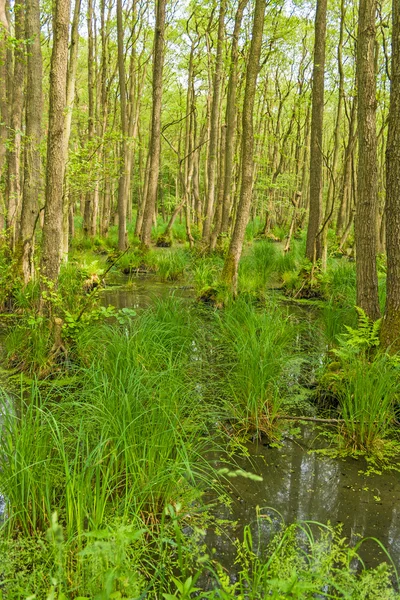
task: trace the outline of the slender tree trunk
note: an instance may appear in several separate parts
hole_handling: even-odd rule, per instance
[[[8,92],[7,59],[7,47],[9,26],[6,5],[6,0],[0,0],[0,178],[3,174],[6,158],[6,142],[8,134],[8,119],[9,115],[8,106]],[[5,225],[6,211],[6,204],[2,188],[0,188],[0,234],[3,230]]]
[[[87,63],[88,85],[88,134],[87,141],[89,148],[89,152],[92,153],[92,148],[95,132],[95,99],[94,92],[95,88],[94,73],[94,45],[93,22],[93,0],[88,0],[87,17],[88,41],[88,59]],[[92,171],[90,175],[89,188],[86,193],[83,226],[83,230],[86,236],[93,237],[97,231],[93,227],[93,215],[96,214],[95,206],[96,188],[92,189]]]
[[[327,199],[322,230],[319,234],[321,238],[321,248],[322,270],[326,272],[328,253],[328,230],[332,219],[335,202],[337,185],[337,175],[341,136],[341,130],[345,89],[344,86],[345,82],[343,64],[343,42],[345,22],[345,0],[341,0],[341,12],[339,38],[337,54],[337,59],[339,78],[338,100],[334,136],[334,143],[332,164],[329,181]]]
[[[238,65],[239,51],[238,47],[240,31],[244,12],[249,0],[240,0],[235,17],[235,22],[232,40],[230,72],[227,95],[226,118],[226,132],[225,155],[223,201],[222,216],[220,234],[227,234],[229,226],[229,219],[232,202],[232,189],[233,163],[235,147],[235,139],[237,115],[237,108],[236,104],[238,81]]]
[[[355,225],[357,284],[357,305],[362,308],[371,319],[378,319],[380,315],[376,258],[377,181],[377,146],[376,123],[376,86],[375,63],[376,21],[376,0],[360,0],[359,9],[359,24],[357,54],[358,131],[359,151],[358,149],[357,193]]]
[[[127,126],[126,117],[126,79],[125,74],[124,51],[122,12],[122,0],[117,0],[118,59],[119,82],[120,92],[120,107],[121,119],[122,139],[120,157],[120,171],[118,189],[118,246],[119,250],[124,251],[127,245],[127,240],[126,219],[127,215],[126,194],[126,179],[125,166]]]
[[[213,89],[210,124],[209,151],[207,169],[207,175],[208,183],[206,201],[204,225],[202,235],[204,243],[208,245],[210,241],[211,228],[215,207],[215,200],[217,185],[218,147],[221,88],[223,70],[222,66],[223,56],[224,34],[224,24],[226,8],[226,0],[221,0],[220,5],[216,59],[215,70],[213,82]]]
[[[22,270],[24,282],[26,285],[33,276],[34,230],[39,208],[39,198],[42,186],[40,145],[42,133],[42,57],[40,35],[40,15],[39,0],[29,0],[26,5],[25,37],[28,41],[27,64],[26,120],[24,163],[24,181],[22,199],[21,222],[19,241],[18,259]]]
[[[242,250],[246,226],[248,221],[252,196],[253,180],[254,125],[253,117],[257,78],[259,69],[266,4],[266,0],[256,0],[251,41],[247,68],[242,120],[241,171],[241,182],[240,197],[233,234],[228,252],[225,261],[223,272],[223,278],[232,288],[235,294],[237,291],[237,282],[238,266]]]
[[[386,239],[387,263],[387,293],[386,308],[381,330],[381,342],[384,347],[389,348],[391,352],[398,352],[400,348],[400,247],[399,243],[400,237],[400,6],[398,0],[393,0],[392,11],[392,58],[390,103],[387,147],[386,154]]]
[[[57,284],[61,258],[62,222],[63,208],[63,185],[65,165],[64,148],[64,133],[66,98],[70,4],[70,0],[56,0],[53,27],[53,45],[50,71],[49,110],[46,179],[46,198],[43,233],[42,251],[40,267],[41,276]],[[46,280],[43,287],[46,287]]]
[[[69,59],[67,76],[66,107],[64,129],[64,164],[67,165],[69,144],[71,132],[72,116],[74,104],[77,67],[78,63],[79,31],[79,20],[81,5],[81,0],[76,0],[75,3],[73,20],[71,30],[71,36],[69,54]],[[64,180],[63,217],[62,261],[67,262],[68,260],[70,229],[70,207],[69,188],[67,178],[67,174],[65,171],[64,176]]]
[[[322,170],[323,164],[323,150],[322,146],[323,140],[324,98],[325,49],[326,41],[326,28],[327,0],[317,0],[315,24],[314,61],[313,76],[312,99],[311,136],[310,163],[310,205],[306,247],[306,257],[313,262],[321,258],[321,245],[318,235],[321,223],[322,210],[323,176]]]
[[[20,0],[14,5],[15,31],[16,44],[14,50],[14,64],[11,97],[11,107],[9,141],[8,166],[8,195],[7,218],[7,227],[9,231],[11,248],[15,247],[20,209],[21,194],[20,183],[21,136],[23,112],[23,97],[25,65],[24,47],[23,43],[25,31],[24,14],[25,5],[24,0]]]
[[[141,240],[143,247],[149,248],[151,241],[151,231],[153,218],[156,206],[160,163],[161,141],[161,119],[162,97],[162,83],[164,59],[165,27],[166,0],[157,0],[157,9],[155,31],[153,66],[153,87],[152,124],[149,151],[149,164],[147,194],[146,196],[141,234]]]

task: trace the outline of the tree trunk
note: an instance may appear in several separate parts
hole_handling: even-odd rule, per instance
[[[26,5],[25,38],[29,40],[27,58],[26,124],[24,160],[24,181],[22,199],[21,222],[19,241],[20,247],[17,254],[23,275],[24,283],[27,284],[33,276],[34,230],[39,208],[39,198],[42,186],[41,160],[40,147],[42,132],[42,57],[40,35],[40,15],[39,0],[29,0]]]
[[[327,0],[317,0],[315,23],[314,60],[313,75],[312,100],[311,135],[310,160],[310,205],[306,247],[306,257],[313,262],[321,258],[321,245],[318,235],[321,223],[322,209],[323,178],[322,174],[323,160],[323,151],[322,147],[323,139],[324,93],[325,53]]]
[[[238,60],[239,56],[238,45],[243,14],[249,0],[240,0],[235,17],[235,22],[232,40],[230,72],[229,79],[227,96],[226,117],[226,131],[225,154],[224,179],[222,218],[219,234],[227,234],[229,226],[229,219],[232,202],[232,188],[233,166],[237,113],[237,108],[236,104],[238,81]]]
[[[359,155],[357,177],[357,193],[355,225],[356,258],[357,280],[357,305],[362,308],[371,319],[378,319],[380,315],[376,258],[377,181],[377,146],[376,123],[376,80],[375,69],[376,15],[376,0],[360,0],[359,7],[359,22],[357,52],[357,78]]]
[[[266,4],[266,0],[256,0],[251,41],[246,73],[246,80],[243,109],[242,122],[241,169],[241,184],[239,204],[237,210],[235,225],[229,249],[225,261],[223,272],[223,278],[232,288],[235,295],[237,291],[237,284],[238,266],[242,250],[246,226],[248,221],[252,196],[253,180],[254,125],[253,120],[254,105],[261,50]]]
[[[400,348],[400,247],[399,243],[400,235],[400,8],[398,0],[393,0],[392,51],[391,86],[388,135],[386,158],[386,234],[387,268],[387,293],[386,308],[381,331],[381,342],[384,347],[389,348],[391,352],[398,352]]]
[[[49,116],[46,175],[46,198],[43,233],[42,252],[40,267],[42,276],[56,284],[58,278],[61,258],[62,225],[63,205],[63,185],[65,165],[64,146],[64,126],[65,120],[67,71],[70,5],[70,0],[56,0],[53,23],[53,46],[51,58],[49,100]],[[45,289],[48,281],[43,281]]]
[[[75,3],[73,20],[71,30],[71,36],[67,77],[66,102],[66,108],[64,128],[64,163],[67,165],[69,144],[71,131],[72,118],[75,96],[75,89],[78,58],[79,34],[79,20],[81,4],[81,0],[76,0]],[[68,262],[69,241],[70,233],[70,203],[69,192],[66,172],[64,178],[63,220],[62,261]]]
[[[16,44],[14,50],[14,66],[13,73],[11,107],[9,141],[8,164],[8,195],[7,218],[7,227],[9,231],[10,241],[11,247],[14,248],[16,240],[18,223],[18,217],[21,209],[20,202],[21,198],[20,177],[21,137],[23,110],[23,97],[25,65],[24,47],[23,43],[25,31],[24,16],[24,0],[20,1],[14,5],[15,33]]]
[[[157,9],[155,30],[154,51],[153,61],[152,122],[151,134],[149,150],[149,164],[147,193],[145,201],[141,234],[141,242],[144,248],[149,248],[151,241],[151,231],[153,218],[156,206],[160,163],[161,141],[161,119],[162,97],[162,83],[164,59],[165,27],[166,0],[157,0]]]
[[[127,218],[126,191],[126,179],[125,166],[127,126],[126,117],[126,80],[125,76],[123,26],[122,19],[122,0],[117,0],[117,11],[118,65],[119,76],[120,98],[121,127],[122,131],[122,139],[120,157],[120,171],[118,189],[118,249],[123,252],[126,248],[127,244],[126,216]]]
[[[7,65],[7,56],[8,34],[9,25],[8,20],[6,6],[6,0],[0,0],[0,178],[3,174],[4,166],[5,166],[8,129],[8,88]],[[6,205],[3,191],[0,187],[0,233],[2,233],[5,225],[6,209]]]
[[[207,168],[207,175],[208,183],[206,200],[205,215],[202,237],[206,246],[210,241],[211,227],[214,214],[217,176],[219,124],[221,91],[221,86],[223,71],[222,67],[223,55],[224,33],[224,23],[226,8],[226,0],[221,0],[220,7],[218,27],[218,33],[216,59],[215,70],[213,81],[213,89],[210,124],[209,150]]]

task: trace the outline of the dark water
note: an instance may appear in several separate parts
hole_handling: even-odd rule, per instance
[[[218,536],[210,529],[207,533],[207,546],[216,548],[224,565],[233,565],[235,553],[233,542],[235,538],[241,539],[244,525],[256,522],[256,506],[261,507],[263,514],[270,515],[271,521],[262,519],[264,542],[268,541],[272,532],[277,530],[282,522],[288,524],[301,520],[309,520],[336,525],[341,522],[343,535],[354,544],[362,538],[371,537],[378,538],[390,553],[397,568],[400,568],[400,474],[392,471],[369,475],[360,473],[368,468],[363,460],[348,459],[331,459],[310,450],[319,446],[318,433],[311,427],[303,427],[300,438],[284,440],[282,447],[278,448],[265,447],[261,444],[247,444],[248,457],[234,456],[239,468],[263,477],[262,482],[237,477],[229,481],[226,487],[231,503],[230,508],[220,507],[218,517],[231,520],[235,525],[226,527],[226,535]],[[374,542],[368,541],[363,544],[360,555],[368,566],[375,566],[386,558],[383,550]],[[224,461],[213,458],[212,464],[218,469],[224,466]]]
[[[230,507],[220,503],[216,504],[212,510],[215,517],[229,520],[232,524],[226,524],[217,536],[211,527],[206,534],[207,547],[216,549],[220,561],[228,570],[233,566],[235,554],[234,539],[242,539],[244,526],[256,522],[256,506],[271,516],[271,520],[262,519],[262,533],[266,542],[282,522],[288,524],[301,520],[309,520],[343,526],[343,535],[353,544],[365,537],[377,538],[389,552],[396,566],[400,571],[400,473],[389,471],[367,476],[361,472],[368,468],[362,459],[332,459],[311,450],[325,445],[314,427],[302,427],[300,438],[287,437],[280,448],[265,447],[261,444],[247,444],[248,456],[235,455],[233,459],[239,468],[262,477],[262,482],[238,477],[227,482],[226,491],[230,500]],[[156,298],[166,298],[172,294],[180,298],[193,299],[194,293],[191,288],[158,282],[153,279],[139,278],[130,281],[129,287],[105,289],[102,293],[102,304],[111,304],[117,308],[143,308],[150,305]],[[360,553],[367,566],[374,566],[386,558],[385,553],[375,542],[368,541],[363,544]],[[298,318],[308,320],[308,334],[302,339],[305,346],[303,351],[307,352],[307,337],[313,338],[314,350],[316,337],[315,314],[306,308],[293,307],[293,313]],[[217,469],[225,466],[224,459],[215,456],[210,459]]]

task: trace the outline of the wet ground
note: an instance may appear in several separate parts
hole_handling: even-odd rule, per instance
[[[238,454],[232,458],[240,468],[262,477],[261,482],[239,477],[227,481],[226,490],[230,506],[219,503],[213,509],[214,517],[232,522],[223,526],[223,533],[217,534],[211,529],[207,532],[206,541],[209,548],[214,547],[222,564],[229,569],[234,563],[235,550],[233,542],[236,538],[241,539],[244,525],[256,522],[256,507],[260,507],[265,515],[270,515],[271,519],[262,519],[261,535],[266,543],[273,532],[277,530],[282,522],[287,524],[302,520],[308,520],[335,525],[341,523],[343,527],[343,533],[353,544],[365,537],[377,538],[389,551],[396,567],[400,570],[400,473],[393,471],[385,471],[381,474],[366,475],[367,464],[362,460],[348,459],[331,459],[312,450],[326,445],[316,428],[302,426],[299,438],[287,437],[281,447],[266,447],[261,444],[247,444],[248,456]],[[157,298],[165,298],[171,295],[192,300],[195,292],[188,286],[181,286],[175,283],[160,283],[151,278],[131,278],[126,287],[112,287],[102,291],[102,304],[111,304],[117,308],[145,308]],[[374,541],[366,541],[362,546],[361,555],[367,566],[374,566],[386,558],[384,552]],[[216,468],[221,468],[225,464],[221,457],[213,456],[212,461]],[[118,283],[128,282],[122,279]]]

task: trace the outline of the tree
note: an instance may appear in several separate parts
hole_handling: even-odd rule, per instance
[[[162,97],[162,85],[164,57],[166,0],[156,0],[157,2],[154,48],[153,53],[152,108],[151,134],[149,148],[149,163],[147,192],[143,214],[143,220],[140,238],[144,248],[149,248],[151,240],[151,229],[156,206],[160,163],[161,141],[161,119]]]
[[[311,134],[310,159],[310,200],[309,219],[307,232],[306,253],[307,258],[313,262],[321,258],[322,254],[321,243],[319,232],[321,224],[323,181],[322,173],[323,161],[323,150],[322,146],[323,138],[324,103],[324,92],[326,29],[327,0],[317,0],[315,23],[314,57],[312,99]]]
[[[226,8],[226,0],[221,0],[218,23],[218,33],[216,59],[215,69],[213,81],[213,90],[211,108],[209,149],[207,169],[207,179],[208,183],[207,190],[205,215],[203,229],[203,239],[205,244],[209,244],[210,240],[211,228],[215,207],[215,201],[217,185],[218,147],[221,87],[223,70],[222,67],[224,36],[224,23]]]
[[[25,284],[33,277],[34,230],[38,215],[39,205],[38,200],[42,186],[40,145],[42,134],[42,57],[40,35],[40,15],[39,0],[29,0],[26,5],[25,30],[25,37],[27,41],[27,78],[26,101],[26,122],[24,155],[25,159],[24,166],[24,180],[22,197],[21,222],[19,240],[19,248],[17,253]]]
[[[357,180],[357,193],[355,225],[356,260],[357,282],[357,305],[362,308],[370,318],[376,320],[380,315],[376,258],[377,179],[377,146],[376,123],[376,84],[375,61],[376,26],[376,0],[360,0],[359,7],[359,22],[357,52],[357,86],[358,108],[358,142],[359,146]]]
[[[53,46],[51,58],[49,101],[49,116],[47,154],[45,204],[42,250],[40,266],[41,274],[45,279],[56,283],[58,278],[61,258],[64,172],[65,168],[64,135],[66,96],[70,7],[70,0],[56,0],[53,21]],[[44,285],[48,285],[45,280]]]
[[[392,352],[400,351],[400,248],[399,244],[400,234],[400,7],[397,0],[393,0],[392,13],[392,59],[390,105],[389,114],[388,139],[386,157],[386,231],[387,271],[387,291],[386,308],[381,331],[381,342],[384,347],[389,347]]]
[[[254,128],[253,117],[257,78],[259,70],[266,4],[266,0],[256,0],[251,41],[246,73],[246,79],[242,119],[241,169],[241,185],[239,202],[234,230],[224,265],[223,278],[232,288],[235,294],[237,287],[238,266],[242,250],[246,226],[248,221],[252,196],[254,167],[253,163],[254,141]]]

